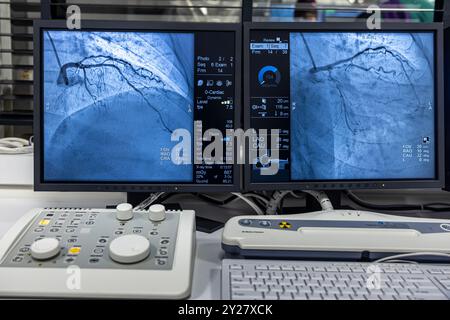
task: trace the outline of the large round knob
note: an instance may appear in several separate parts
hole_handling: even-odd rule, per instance
[[[155,204],[155,205],[150,206],[149,211],[149,218],[150,220],[155,222],[162,221],[165,219],[165,208],[163,205],[159,204]]]
[[[133,208],[131,204],[125,203],[121,203],[123,204],[119,204],[116,208],[116,218],[121,221],[125,221],[129,220],[133,218]]]
[[[59,241],[55,238],[44,238],[36,241],[32,244],[30,249],[32,258],[36,259],[37,260],[45,260],[50,259],[56,256],[60,253],[60,249],[61,250]]]
[[[125,235],[117,238],[112,241],[109,246],[109,252],[111,259],[119,263],[127,264],[136,263],[141,261],[148,257],[150,253],[150,243],[147,238],[139,235]]]

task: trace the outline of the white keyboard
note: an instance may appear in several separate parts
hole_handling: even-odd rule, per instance
[[[222,299],[255,300],[282,300],[286,299],[307,300],[417,300],[450,300],[450,265],[408,264],[393,263],[389,264],[325,262],[297,261],[255,260],[225,259],[222,263]]]

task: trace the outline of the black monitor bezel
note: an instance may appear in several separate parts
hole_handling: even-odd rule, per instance
[[[250,54],[248,48],[250,41],[250,32],[254,30],[275,30],[315,32],[334,31],[370,31],[375,32],[396,31],[433,31],[435,35],[435,75],[436,129],[436,136],[438,140],[436,144],[436,178],[420,180],[415,179],[387,180],[343,180],[270,182],[264,183],[251,181],[251,166],[248,162],[244,166],[244,189],[249,191],[272,190],[336,190],[359,189],[401,189],[442,188],[445,183],[445,154],[444,103],[443,52],[443,27],[441,23],[427,23],[423,24],[405,23],[391,23],[385,22],[381,24],[381,29],[375,30],[369,30],[365,23],[343,22],[322,23],[308,22],[290,23],[282,22],[250,22],[244,23],[243,34],[243,108],[244,126],[245,130],[250,129],[250,89],[249,64]]]
[[[42,80],[41,67],[41,37],[43,29],[55,29],[68,30],[65,20],[34,20],[34,29],[34,108],[34,191],[66,191],[131,192],[226,192],[239,191],[242,186],[241,165],[233,164],[233,184],[228,185],[214,184],[176,183],[147,183],[85,182],[52,182],[44,180],[43,169],[43,146],[42,142],[43,126],[41,87]],[[227,31],[235,33],[235,99],[234,118],[235,128],[239,128],[241,124],[241,64],[242,28],[241,24],[198,23],[184,22],[159,22],[137,21],[116,21],[82,20],[81,30],[154,31],[173,31],[188,32],[207,31],[214,32]]]

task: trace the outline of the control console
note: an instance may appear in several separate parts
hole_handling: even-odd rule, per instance
[[[258,258],[279,258],[337,260],[357,260],[370,261],[398,254],[431,252],[441,254],[450,254],[450,220],[418,218],[397,216],[365,211],[351,210],[328,210],[295,215],[277,215],[260,217],[254,216],[240,216],[231,218],[225,225],[222,238],[222,247],[229,255]],[[431,261],[448,261],[448,258],[424,255],[424,260]]]
[[[0,295],[5,296],[131,298],[184,298],[190,295],[195,244],[195,211],[167,211],[163,205],[153,205],[147,210],[134,210],[130,204],[121,204],[114,209],[54,208],[32,210],[13,226],[0,242]]]

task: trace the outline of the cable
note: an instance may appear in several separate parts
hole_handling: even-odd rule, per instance
[[[410,205],[406,204],[396,204],[384,205],[372,203],[363,200],[350,191],[346,189],[345,193],[348,198],[359,206],[370,209],[379,210],[403,211],[416,210],[425,211],[423,210],[436,211],[446,211],[450,210],[450,203],[438,203],[414,204]]]
[[[0,139],[0,154],[26,154],[33,153],[33,146],[32,139],[28,140],[23,139],[19,138],[9,137],[11,138],[4,138]]]
[[[378,263],[387,262],[391,260],[396,260],[404,258],[422,256],[431,256],[444,257],[450,259],[450,254],[445,253],[431,252],[419,252],[415,253],[412,253],[400,254],[387,257],[374,261],[374,263]]]
[[[290,193],[294,198],[299,199],[303,199],[304,197],[305,196],[299,195],[297,195],[294,191],[290,191]]]
[[[149,206],[155,202],[158,198],[165,194],[164,192],[160,192],[156,193],[153,193],[134,208],[137,210],[144,210]]]
[[[231,193],[234,195],[239,198],[245,202],[259,215],[264,215],[264,212],[253,202],[249,199],[247,198],[243,195],[239,193]]]
[[[193,193],[193,194],[201,199],[212,203],[218,205],[225,205],[237,199],[238,197],[234,195],[223,200],[218,199],[204,194],[197,193]]]
[[[282,200],[285,196],[291,192],[292,191],[275,191],[272,195],[272,196],[267,205],[265,213],[268,215],[272,215],[276,214]]]
[[[306,190],[302,190],[302,192],[306,193],[314,197],[319,203],[323,211],[324,210],[325,211],[334,210],[333,206],[331,202],[326,193],[322,191]]]
[[[262,195],[261,195],[254,193],[243,193],[245,194],[241,194],[246,197],[251,197],[255,198],[259,200],[266,205],[268,205],[269,201],[269,199]]]

